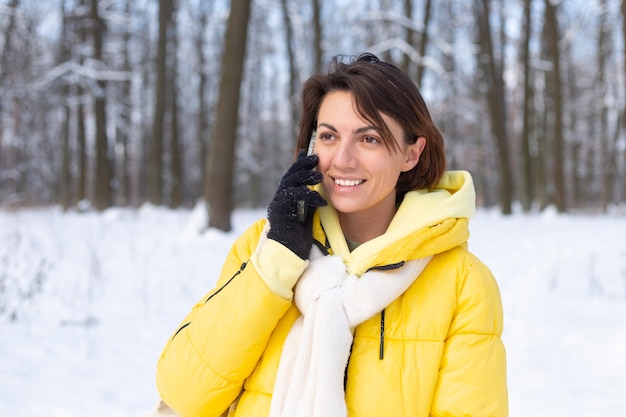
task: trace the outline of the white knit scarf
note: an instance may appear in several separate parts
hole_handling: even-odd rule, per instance
[[[270,417],[347,417],[347,409],[343,384],[345,368],[349,357],[355,327],[381,311],[407,289],[426,267],[431,257],[406,262],[400,269],[389,271],[368,271],[360,277],[348,274],[340,256],[323,256],[315,246],[310,257],[311,261],[295,287],[295,302],[302,314],[295,322],[286,338],[279,364],[270,411]]]

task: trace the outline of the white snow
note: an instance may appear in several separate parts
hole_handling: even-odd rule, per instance
[[[102,213],[63,213],[55,208],[12,211],[0,210],[0,416],[92,417],[145,416],[156,405],[155,366],[161,348],[192,305],[212,287],[231,242],[264,212],[260,210],[238,210],[233,217],[234,231],[227,233],[202,229],[205,220],[202,208],[174,211],[147,206],[137,211],[115,208]],[[511,417],[622,416],[626,409],[626,215],[587,216],[559,215],[551,211],[540,214],[504,216],[492,211],[480,211],[471,223],[470,249],[492,269],[500,285],[505,309],[505,344],[507,348]]]

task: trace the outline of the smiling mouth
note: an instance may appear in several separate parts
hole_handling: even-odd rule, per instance
[[[358,180],[340,179],[334,178],[334,183],[339,186],[346,187],[350,187],[357,186],[365,182],[364,180]]]

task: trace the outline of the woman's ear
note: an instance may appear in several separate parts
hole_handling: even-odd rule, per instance
[[[406,172],[411,170],[416,166],[423,151],[426,143],[425,137],[421,136],[417,138],[415,143],[408,145],[406,152],[406,156],[402,172]]]

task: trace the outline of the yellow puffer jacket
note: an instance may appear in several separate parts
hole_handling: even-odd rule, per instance
[[[508,416],[505,351],[501,341],[503,312],[498,286],[488,268],[467,250],[468,222],[474,211],[474,188],[468,172],[448,172],[435,190],[410,192],[405,197],[386,233],[350,252],[343,237],[334,208],[328,206],[318,210],[314,220],[314,238],[332,254],[341,255],[349,273],[359,276],[369,269],[434,255],[427,267],[409,289],[379,314],[357,326],[346,375],[345,396],[350,417],[411,416]],[[157,367],[157,386],[164,401],[183,417],[217,417],[231,406],[231,414],[237,417],[268,416],[274,382],[284,341],[293,323],[300,313],[291,300],[290,285],[280,274],[301,274],[307,264],[281,245],[259,245],[266,220],[260,220],[235,242],[225,262],[216,287],[193,308],[164,348]]]

